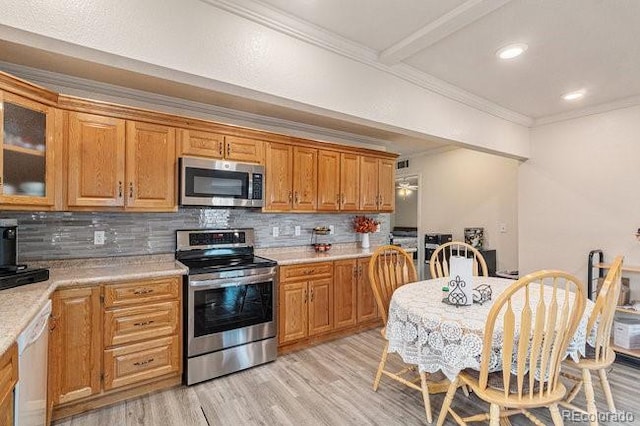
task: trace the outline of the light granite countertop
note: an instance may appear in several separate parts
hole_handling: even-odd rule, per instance
[[[256,255],[268,258],[277,262],[279,266],[316,262],[329,261],[366,257],[371,256],[379,246],[373,246],[367,249],[360,248],[354,244],[334,244],[329,252],[316,253],[312,247],[308,246],[301,247],[279,248],[256,249]],[[416,248],[402,248],[406,251],[412,253],[416,251]]]
[[[104,283],[171,276],[187,274],[187,268],[175,260],[172,255],[161,255],[122,257],[99,259],[60,261],[30,263],[29,267],[50,267],[50,280],[0,291],[0,354],[5,352],[43,306],[57,288],[78,286],[97,285]]]

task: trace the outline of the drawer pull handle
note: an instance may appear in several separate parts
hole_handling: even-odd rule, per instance
[[[136,290],[132,293],[136,295],[141,295],[148,294],[154,292],[154,290],[152,289],[139,289],[141,290]]]
[[[148,364],[154,361],[154,358],[151,358],[145,361],[136,362],[132,365],[137,366],[143,366]]]
[[[134,322],[134,326],[138,326],[136,327],[149,325],[155,322],[152,320],[148,320],[150,321],[146,321],[135,323]]]
[[[315,269],[310,269],[312,270],[308,270],[304,271],[305,276],[306,275],[310,275],[314,273],[315,273]]]

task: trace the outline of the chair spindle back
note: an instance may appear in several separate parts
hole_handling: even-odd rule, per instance
[[[432,278],[450,277],[450,269],[449,260],[451,256],[473,257],[473,276],[488,276],[488,270],[486,262],[481,253],[475,248],[470,245],[463,242],[451,242],[440,245],[432,255],[430,261],[430,272]]]

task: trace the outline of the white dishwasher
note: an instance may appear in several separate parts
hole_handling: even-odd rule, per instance
[[[18,367],[19,371],[17,384],[15,388],[15,426],[45,426],[46,418],[47,376],[48,332],[48,322],[51,311],[51,303],[50,299],[17,339],[19,358]]]

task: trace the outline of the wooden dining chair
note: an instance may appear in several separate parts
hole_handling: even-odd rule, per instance
[[[384,326],[382,334],[386,341],[385,332],[389,311],[389,306],[393,292],[402,285],[417,281],[417,273],[411,256],[398,246],[386,245],[378,248],[371,257],[368,273],[373,291]],[[418,380],[409,380],[403,376],[416,370],[416,366],[410,366],[397,372],[392,372],[385,370],[388,353],[389,342],[385,341],[380,363],[374,381],[373,388],[376,392],[383,374],[395,380],[421,392],[424,400],[427,422],[432,423],[432,414],[430,402],[430,391],[436,393],[445,392],[448,387],[449,381],[432,382],[428,381],[429,373],[419,372],[420,385],[416,384]]]
[[[610,412],[616,412],[615,405],[607,376],[606,370],[614,361],[616,356],[611,346],[611,331],[621,287],[621,281],[623,257],[619,256],[613,261],[597,297],[595,305],[590,315],[587,325],[587,336],[593,329],[595,333],[595,347],[587,345],[586,355],[575,362],[569,358],[564,364],[581,370],[581,377],[564,372],[560,374],[576,382],[560,405],[589,415],[591,425],[597,424],[597,410],[594,397],[594,390],[590,371],[598,371],[601,383]],[[587,411],[571,403],[583,386],[586,399]]]
[[[432,278],[436,278],[449,277],[450,264],[449,260],[451,256],[473,257],[473,276],[488,276],[488,270],[486,262],[482,254],[477,249],[466,243],[462,242],[450,242],[441,245],[435,250],[430,259],[430,272]]]
[[[498,296],[489,313],[484,333],[479,372],[471,369],[463,370],[451,384],[444,401],[437,424],[442,425],[449,412],[459,424],[490,419],[490,426],[498,426],[501,418],[521,413],[538,425],[545,425],[528,410],[537,407],[549,407],[554,425],[563,425],[557,404],[565,397],[566,389],[559,379],[560,367],[570,341],[577,328],[583,314],[586,302],[581,282],[572,275],[559,271],[540,271],[521,278]],[[459,381],[467,384],[478,397],[490,404],[490,413],[462,418],[450,408]],[[495,357],[494,351],[502,353],[501,371],[491,373],[488,368]],[[493,336],[498,323],[503,328],[499,338]],[[529,365],[537,366],[535,372],[529,371]]]

